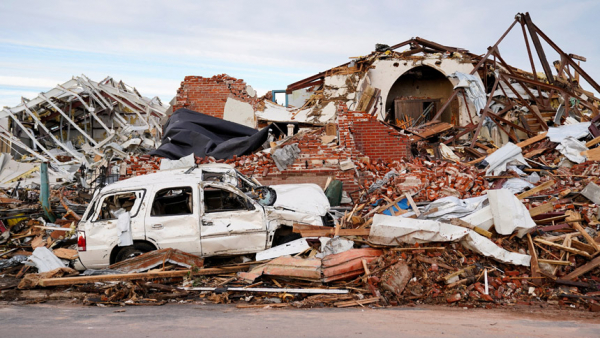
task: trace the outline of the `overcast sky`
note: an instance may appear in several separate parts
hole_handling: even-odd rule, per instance
[[[210,76],[223,73],[243,79],[261,94],[272,89],[284,89],[288,84],[348,61],[348,57],[366,55],[373,50],[376,43],[394,44],[417,36],[447,45],[465,48],[476,54],[482,54],[497,40],[513,21],[516,13],[528,11],[537,25],[566,52],[585,56],[589,60],[581,66],[600,83],[599,1],[460,1],[348,1],[161,1],[139,0],[116,1],[52,1],[0,0],[0,107],[19,104],[21,95],[31,98],[77,75],[84,74],[97,81],[109,76],[136,87],[143,95],[170,101],[185,75]],[[527,70],[528,61],[520,27],[516,26],[499,49],[508,63]],[[550,63],[558,57],[546,47]]]

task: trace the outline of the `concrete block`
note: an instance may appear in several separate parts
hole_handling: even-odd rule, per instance
[[[587,198],[595,204],[600,205],[600,187],[591,181],[583,190],[581,194]]]

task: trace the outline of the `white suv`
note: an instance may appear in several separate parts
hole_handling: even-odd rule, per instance
[[[314,184],[279,185],[264,187],[238,173],[231,166],[223,164],[208,164],[185,170],[171,170],[135,177],[108,185],[96,192],[78,226],[78,243],[79,259],[74,266],[80,270],[105,268],[111,264],[148,251],[165,248],[174,248],[201,256],[232,255],[254,253],[270,248],[274,243],[281,244],[285,238],[290,239],[291,227],[295,223],[321,225],[329,210],[329,202],[321,188]]]

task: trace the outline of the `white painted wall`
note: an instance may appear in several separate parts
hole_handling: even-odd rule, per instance
[[[373,64],[373,68],[368,71],[366,75],[357,82],[356,91],[348,90],[347,80],[357,74],[347,75],[337,75],[325,77],[324,82],[325,86],[324,95],[327,99],[340,98],[344,98],[350,110],[356,107],[360,98],[362,92],[369,86],[380,89],[382,98],[383,106],[377,106],[378,111],[377,116],[381,120],[385,116],[381,111],[385,106],[392,87],[399,77],[411,69],[420,66],[428,66],[439,71],[446,76],[458,71],[467,74],[471,72],[473,68],[472,63],[463,63],[458,59],[442,59],[440,64],[435,63],[440,61],[439,56],[430,56],[421,60],[400,60],[396,59],[384,60],[376,60]],[[459,117],[459,121],[460,125],[465,125],[471,122],[466,106],[461,94],[458,95]],[[305,89],[295,91],[287,97],[294,100],[289,103],[297,107],[301,106],[309,96]],[[474,124],[478,122],[475,107],[472,103],[467,100],[470,113]],[[454,84],[458,83],[454,78],[448,78]],[[308,109],[308,113],[315,108]]]
[[[248,103],[229,97],[227,100],[225,105],[223,119],[229,121],[238,123],[252,128],[256,128],[257,124],[255,115],[253,107]]]
[[[440,61],[438,57],[430,57],[425,59],[416,61],[406,60],[378,60],[373,63],[374,69],[370,69],[367,74],[372,87],[381,89],[382,102],[387,102],[388,96],[392,87],[398,78],[411,69],[420,66],[428,66],[437,70],[446,76],[456,72],[470,73],[473,68],[472,63],[462,63],[457,59],[442,59],[441,64],[437,65],[436,62]],[[462,97],[459,97],[459,121],[462,126],[470,122]],[[475,116],[475,108],[473,104],[469,102],[469,108],[472,115]],[[383,114],[377,114],[381,120]],[[455,83],[454,79],[450,79],[451,82]],[[366,80],[364,78],[361,82]]]
[[[291,94],[286,94],[287,96],[288,105],[292,107],[299,108],[303,106],[307,99],[308,100],[313,94],[313,92],[309,92],[307,88],[303,88],[292,92]]]

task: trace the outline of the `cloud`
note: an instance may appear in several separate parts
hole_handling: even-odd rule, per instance
[[[13,107],[19,105],[21,102],[21,97],[30,98],[36,97],[40,92],[31,91],[23,89],[23,90],[8,89],[0,87],[0,111],[4,106],[9,107]]]
[[[33,78],[14,76],[4,76],[0,75],[0,86],[28,87],[39,88],[47,88],[49,89],[56,86],[59,82],[62,83],[67,81],[65,79],[58,81],[50,79],[38,78]]]
[[[162,100],[170,100],[185,75],[210,76],[223,73],[239,78],[258,88],[280,89],[293,82],[348,61],[348,57],[369,54],[376,43],[394,44],[418,36],[443,44],[465,48],[480,55],[500,37],[512,22],[516,13],[530,11],[535,23],[566,52],[586,56],[589,60],[581,66],[592,76],[600,77],[600,46],[594,43],[597,27],[595,15],[600,7],[598,1],[544,1],[510,0],[502,2],[473,3],[465,0],[438,0],[417,2],[408,0],[368,2],[351,0],[317,1],[179,1],[169,2],[146,0],[80,2],[68,0],[45,1],[4,0],[0,4],[0,85],[14,77],[13,86],[50,88],[82,72],[95,80],[110,75],[138,88],[146,96],[160,95]],[[529,64],[520,28],[518,24],[499,48],[507,62],[525,70]],[[551,62],[557,57],[545,46]]]

